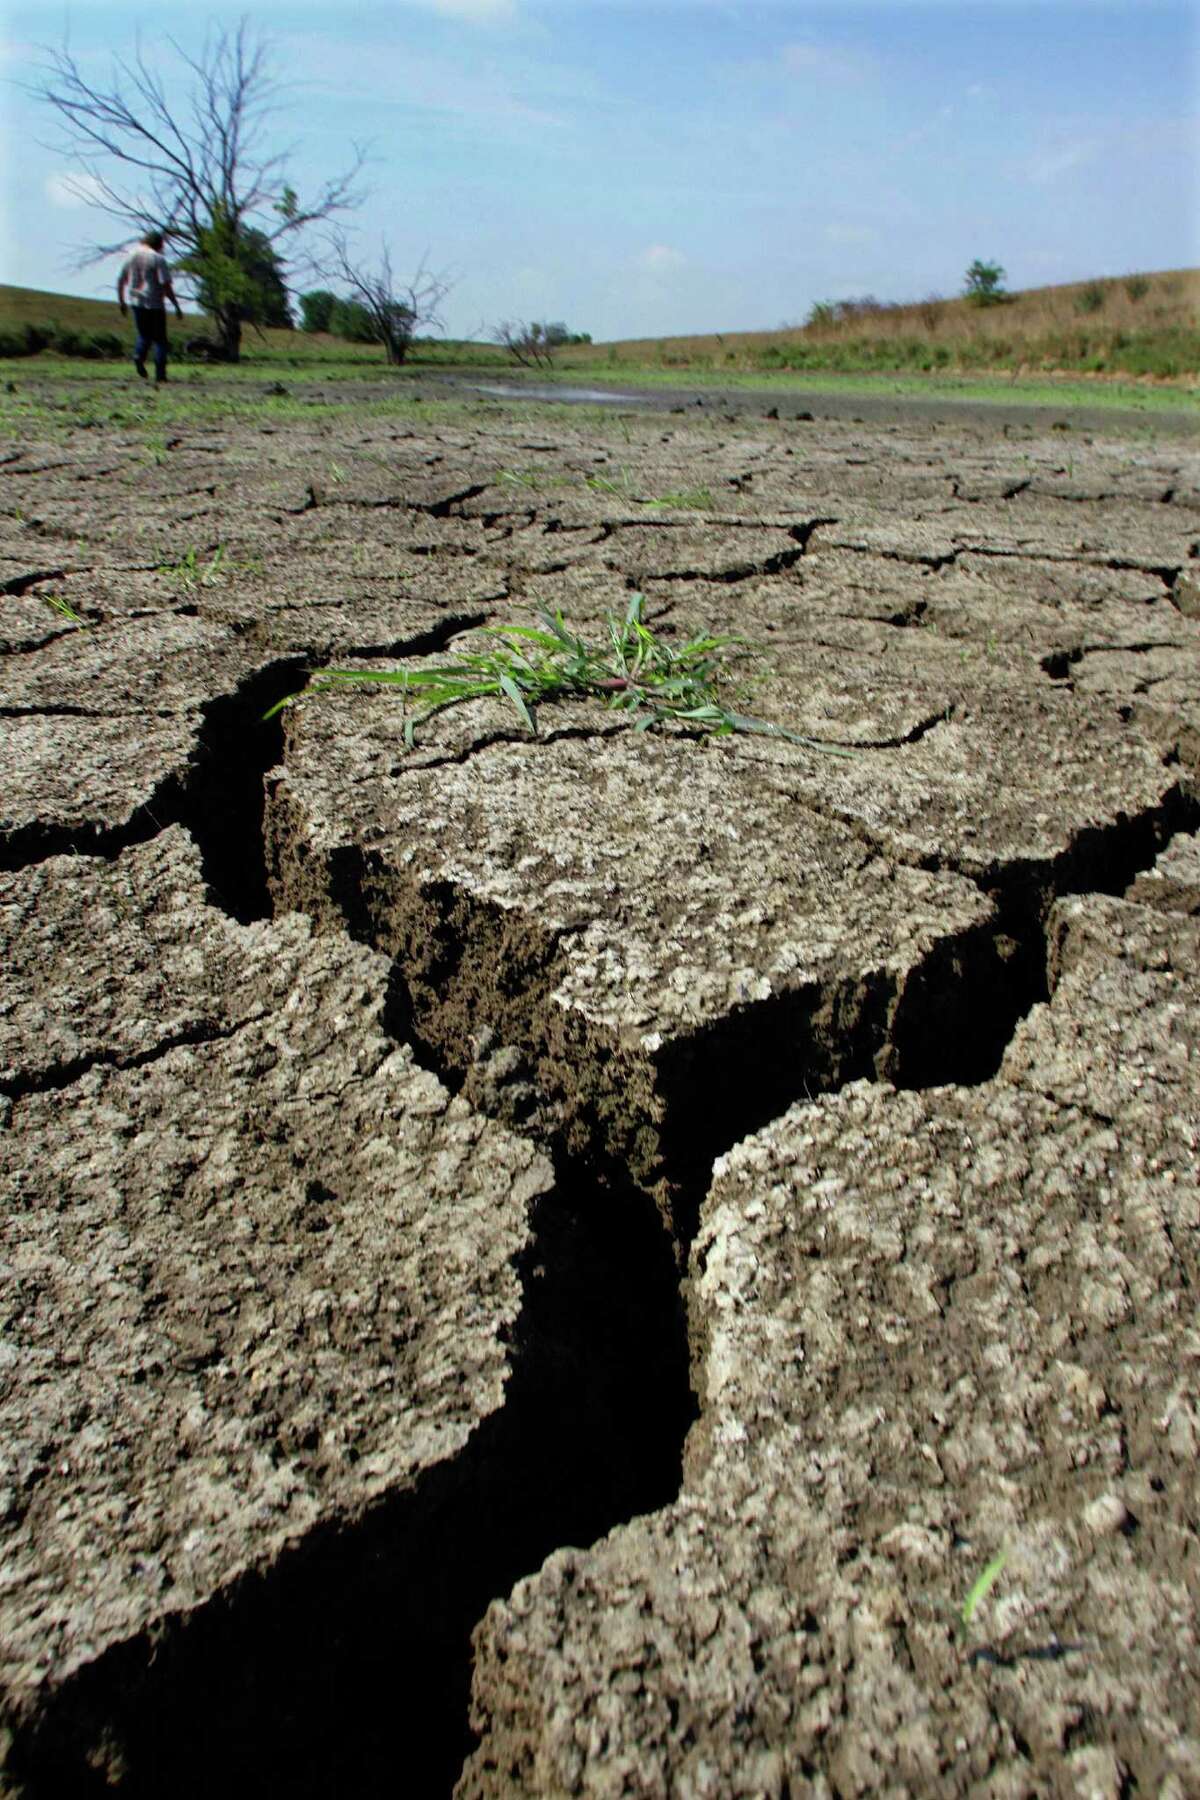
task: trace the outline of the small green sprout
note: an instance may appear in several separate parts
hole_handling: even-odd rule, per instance
[[[712,492],[706,488],[672,491],[658,497],[643,497],[637,493],[633,474],[627,466],[619,465],[617,481],[598,474],[585,477],[585,485],[595,492],[612,495],[647,509],[689,509],[705,511],[713,510]]]
[[[978,1608],[988,1595],[1005,1567],[1009,1557],[1009,1551],[1005,1549],[995,1556],[986,1566],[971,1587],[960,1610],[963,1630],[969,1630]]]
[[[65,598],[56,594],[48,593],[40,596],[43,600],[53,611],[71,623],[86,627],[90,622],[75,610]]]
[[[553,485],[553,476],[548,472],[530,468],[507,468],[500,471],[497,477],[497,485],[518,486],[536,491],[540,491]]]
[[[710,490],[706,488],[670,492],[657,498],[641,502],[647,508],[670,509],[686,509],[708,511],[713,510],[713,498]]]
[[[633,498],[633,486],[632,477],[628,469],[623,465],[618,469],[619,481],[613,481],[601,475],[590,475],[585,478],[585,485],[594,491],[627,499]]]
[[[526,729],[536,736],[536,708],[542,703],[566,697],[601,698],[609,709],[636,715],[635,731],[673,721],[722,737],[737,732],[769,736],[839,755],[853,754],[848,749],[809,738],[733,710],[727,702],[732,666],[752,654],[744,639],[731,635],[701,635],[678,645],[664,641],[643,622],[643,596],[634,594],[624,614],[606,614],[606,641],[592,646],[567,628],[562,613],[540,612],[541,628],[514,625],[473,634],[489,648],[424,668],[388,671],[325,669],[314,672],[307,690],[284,698],[263,716],[268,719],[305,696],[355,684],[399,687],[404,704],[415,697],[421,709],[405,719],[405,744],[412,749],[416,727],[453,705],[489,697],[507,698]]]
[[[185,589],[215,585],[226,574],[227,562],[224,546],[218,545],[208,562],[201,562],[199,551],[193,546],[174,564],[166,563],[157,566],[156,572],[178,582]]]

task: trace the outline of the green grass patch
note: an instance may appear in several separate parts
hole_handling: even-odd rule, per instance
[[[713,510],[712,490],[702,488],[674,491],[658,496],[644,496],[638,490],[636,478],[627,466],[621,465],[614,479],[596,474],[585,477],[585,485],[593,491],[614,496],[646,509]]]
[[[78,626],[85,627],[89,625],[90,621],[74,609],[64,597],[53,593],[47,593],[39,596],[46,605],[58,616]]]
[[[482,649],[417,669],[374,671],[330,668],[314,672],[307,689],[280,702],[263,717],[267,718],[311,695],[362,685],[398,689],[405,712],[404,739],[412,749],[417,728],[450,707],[487,697],[509,701],[526,729],[536,736],[538,708],[550,701],[596,697],[610,710],[632,715],[635,731],[673,722],[719,737],[741,732],[765,735],[841,755],[851,754],[844,747],[824,744],[734,710],[732,668],[754,652],[737,636],[700,635],[678,645],[661,638],[643,620],[643,596],[633,595],[624,614],[606,614],[604,640],[594,645],[568,629],[561,612],[540,612],[541,626],[508,626],[474,634]]]

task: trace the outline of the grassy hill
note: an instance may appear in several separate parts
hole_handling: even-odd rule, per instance
[[[868,299],[812,308],[808,322],[771,331],[634,340],[561,350],[555,361],[562,367],[671,368],[713,372],[814,370],[934,372],[957,371],[1063,372],[1188,379],[1200,374],[1200,269],[1181,269],[1039,288],[1013,294],[1002,304],[979,307],[962,298],[933,297],[908,304],[884,304]]]
[[[92,336],[118,334],[132,345],[132,322],[122,318],[116,301],[74,297],[0,284],[0,344],[7,335],[23,331],[27,327],[59,326],[63,331]],[[384,364],[383,347],[352,343],[325,333],[310,334],[297,330],[246,327],[243,342],[244,361],[310,359],[343,363]],[[480,360],[494,367],[507,361],[506,354],[496,345],[443,343],[415,345],[413,361],[455,364]],[[169,312],[168,319],[177,347],[189,336],[214,336],[211,323],[202,315],[185,310],[182,322]]]
[[[83,334],[116,333],[131,341],[131,321],[122,318],[116,300],[81,298],[0,284],[0,336],[31,326],[59,325],[65,330]],[[268,329],[261,336],[250,330],[247,334],[247,350],[252,356],[256,350],[279,351],[285,349],[296,355],[362,354],[367,360],[379,360],[382,354],[372,346],[353,346],[322,334],[313,338],[299,332]],[[185,310],[181,323],[169,314],[170,323],[178,335],[212,334],[205,317]]]
[[[1193,384],[1200,372],[1200,269],[1179,269],[1025,290],[987,308],[937,296],[909,304],[879,303],[868,298],[813,307],[808,322],[765,331],[630,340],[565,348],[555,354],[556,371],[631,379],[640,371],[663,376],[674,370],[713,377],[779,376],[810,371],[934,373],[1087,374]],[[104,348],[75,348],[74,354],[124,355],[131,331],[114,301],[86,299],[0,285],[0,355],[15,353],[19,336],[27,327],[56,327],[59,350],[70,344],[70,335],[108,340]],[[367,367],[384,363],[382,349],[318,334],[272,329],[246,333],[242,355],[247,363],[315,361]],[[492,344],[416,343],[410,358],[415,366],[508,366],[505,353]],[[205,330],[201,317],[186,314],[175,341]]]

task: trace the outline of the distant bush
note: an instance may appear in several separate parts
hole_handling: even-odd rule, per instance
[[[592,339],[590,334],[583,332],[572,332],[563,321],[545,323],[542,328],[544,341],[551,349],[565,346],[590,344]]]
[[[88,332],[60,325],[56,320],[43,323],[27,323],[21,326],[0,331],[0,356],[7,358],[31,356],[50,349],[64,356],[96,360],[119,359],[128,352],[124,341],[117,333],[104,331]]]
[[[377,341],[378,333],[368,308],[361,302],[338,298],[331,309],[329,330],[346,341],[362,343],[373,343]]]
[[[48,328],[48,342],[46,346],[61,355],[92,360],[108,360],[119,359],[127,353],[127,346],[118,334],[111,332],[87,332],[55,324]]]
[[[1134,275],[1126,279],[1124,283],[1125,292],[1131,302],[1136,303],[1146,296],[1150,290],[1151,284],[1147,277],[1140,275]]]
[[[337,304],[337,297],[329,290],[316,290],[300,296],[301,320],[301,330],[307,333],[330,332],[333,312]]]
[[[1075,310],[1082,315],[1092,315],[1104,309],[1107,296],[1106,291],[1101,283],[1093,281],[1081,289],[1074,299]]]
[[[845,328],[877,318],[896,310],[895,304],[883,302],[871,294],[832,301],[820,301],[813,303],[804,322],[804,328],[819,331]]]
[[[838,325],[852,324],[864,320],[876,317],[888,311],[889,307],[872,295],[852,297],[836,302],[834,308],[835,320]]]
[[[1010,298],[1002,284],[1006,277],[1006,270],[996,262],[988,263],[976,258],[969,266],[965,273],[964,295],[971,304],[982,307],[1003,303]]]

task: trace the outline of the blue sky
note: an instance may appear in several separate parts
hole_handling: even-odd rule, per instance
[[[443,315],[451,331],[484,333],[501,318],[552,317],[600,338],[771,327],[802,318],[814,300],[872,293],[887,300],[956,292],[973,257],[1002,262],[1014,287],[1200,263],[1200,9],[1150,0],[973,0],[840,0],[839,5],[705,3],[701,0],[392,0],[386,5],[276,0],[249,10],[286,83],[277,128],[301,193],[344,162],[352,140],[371,142],[370,195],[355,220],[356,240],[368,257],[385,233],[401,270],[423,258],[456,279]],[[36,72],[38,46],[63,39],[97,80],[140,36],[147,57],[171,70],[165,29],[192,51],[203,41],[205,16],[138,10],[110,0],[74,0],[68,11],[10,0],[0,10],[0,280],[76,294],[110,293],[118,259],[78,272],[72,252],[113,229],[71,190],[69,161],[51,147],[55,123],[21,88]]]

